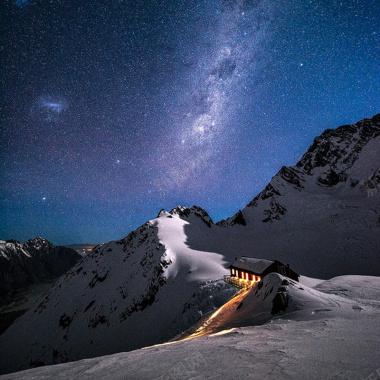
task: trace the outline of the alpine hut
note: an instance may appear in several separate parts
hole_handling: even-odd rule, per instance
[[[290,278],[298,282],[299,280],[299,275],[288,267],[290,265],[286,265],[277,260],[273,260],[259,259],[246,256],[243,256],[238,259],[236,259],[234,263],[230,265],[230,276],[224,276],[224,280],[230,284],[242,288],[249,288],[256,282],[260,281],[267,274],[275,272]]]

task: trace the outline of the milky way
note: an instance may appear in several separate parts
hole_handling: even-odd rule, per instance
[[[272,20],[273,5],[266,1],[251,3],[244,1],[224,1],[216,8],[217,22],[210,24],[206,42],[200,38],[200,42],[213,46],[197,56],[193,68],[187,69],[193,72],[194,83],[186,91],[180,90],[176,96],[180,98],[183,104],[179,109],[180,113],[170,132],[170,150],[165,144],[161,145],[158,163],[158,168],[163,168],[163,173],[154,183],[164,192],[169,192],[175,189],[182,191],[185,186],[195,190],[205,191],[225,167],[223,160],[228,160],[228,156],[222,155],[227,148],[232,136],[238,132],[233,122],[237,107],[236,100],[243,97],[249,72],[257,71],[255,75],[261,75],[255,55],[262,41],[269,36],[268,26]]]
[[[120,238],[156,214],[162,208],[196,204],[205,208],[215,220],[227,217],[246,205],[283,165],[294,165],[314,138],[324,130],[372,116],[378,112],[379,98],[379,30],[378,9],[375,1],[356,2],[239,0],[179,1],[78,1],[74,2],[18,1],[2,2],[0,11],[4,27],[2,88],[1,187],[0,238],[25,240],[39,235],[58,243],[95,243]]]

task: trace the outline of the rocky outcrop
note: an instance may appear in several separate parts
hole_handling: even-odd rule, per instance
[[[176,215],[185,220],[188,220],[195,217],[195,218],[200,220],[204,223],[209,227],[210,227],[214,224],[211,218],[205,210],[198,206],[193,205],[191,208],[189,208],[182,206],[176,206],[178,207],[172,209],[169,213],[171,215]],[[161,211],[159,215],[161,215]]]

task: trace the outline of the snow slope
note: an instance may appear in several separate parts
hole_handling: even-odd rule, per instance
[[[380,337],[380,278],[367,276],[344,276],[321,282],[314,289],[302,284],[294,283],[276,274],[266,277],[261,289],[254,288],[237,296],[212,318],[208,316],[202,322],[211,321],[207,326],[208,332],[204,335],[124,353],[53,366],[44,367],[2,376],[1,379],[71,379],[75,378],[88,379],[100,378],[109,379],[220,379],[233,374],[233,378],[274,379],[377,379],[380,375],[379,345]],[[284,310],[272,315],[273,301],[279,291],[287,294],[289,304]],[[263,316],[270,318],[263,324]]]

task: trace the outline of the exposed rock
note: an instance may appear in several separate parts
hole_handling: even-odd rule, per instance
[[[273,316],[273,314],[277,314],[281,311],[285,311],[285,310],[288,305],[288,296],[287,292],[282,291],[278,291],[276,295],[273,300],[273,305],[271,313]]]
[[[239,210],[239,212],[235,215],[234,219],[231,223],[231,225],[239,225],[246,226],[246,222],[244,218],[243,214],[241,210]]]
[[[298,188],[303,188],[301,182],[305,182],[305,181],[302,177],[302,172],[301,172],[294,167],[289,167],[283,166],[279,172],[278,175],[282,177],[283,179],[289,183],[294,185]],[[278,191],[277,193],[276,191],[276,195],[279,195]]]
[[[365,145],[372,139],[380,135],[380,113],[370,119],[365,119],[353,125],[346,125],[333,129],[327,129],[318,137],[316,137],[313,143],[297,164],[297,167],[304,170],[306,174],[310,175],[316,167],[329,167],[339,174],[345,171],[351,167],[357,159],[360,152]]]
[[[181,206],[178,206],[170,211],[169,214],[172,215],[176,215],[186,220],[192,216],[194,216],[198,218],[204,222],[208,227],[210,227],[214,224],[211,218],[205,210],[198,206],[195,206],[195,205],[190,208],[185,207]]]
[[[270,202],[270,208],[269,208],[264,211],[264,215],[267,217],[261,221],[266,223],[269,222],[271,223],[276,220],[280,220],[285,214],[286,212],[286,208],[278,203],[276,199],[272,198]]]

